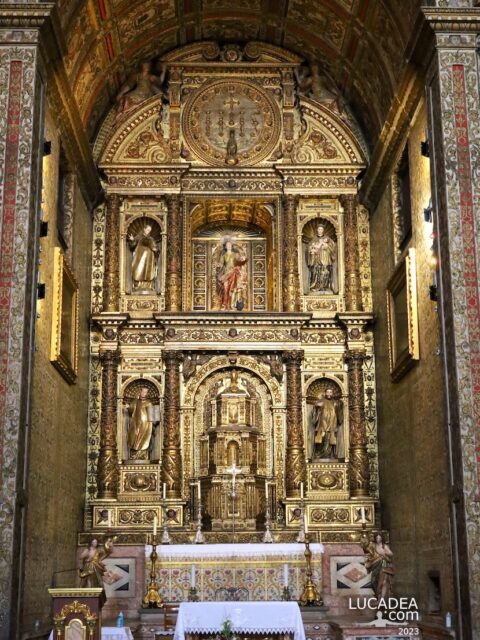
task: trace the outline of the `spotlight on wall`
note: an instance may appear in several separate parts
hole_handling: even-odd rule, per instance
[[[429,141],[427,138],[426,140],[421,142],[421,152],[422,156],[429,158],[430,156]]]
[[[50,155],[52,151],[52,145],[51,141],[44,140],[43,147],[43,155],[46,156]]]
[[[47,236],[48,234],[48,221],[41,221],[40,223],[39,236],[42,238]]]
[[[43,283],[38,283],[37,286],[37,299],[45,299],[46,291],[46,285]]]

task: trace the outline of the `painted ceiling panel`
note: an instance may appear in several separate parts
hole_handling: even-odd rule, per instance
[[[173,47],[202,39],[243,42],[258,39],[289,48],[309,61],[320,63],[339,86],[354,112],[366,111],[364,118],[367,128],[377,134],[386,115],[405,64],[404,51],[420,6],[420,0],[248,0],[77,0],[59,0],[59,7],[67,33],[68,51],[65,64],[84,122],[88,122],[90,131],[95,130],[94,120],[104,117],[97,101],[108,109],[120,84],[143,61],[158,57]]]

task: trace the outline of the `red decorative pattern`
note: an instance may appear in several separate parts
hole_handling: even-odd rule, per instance
[[[470,152],[464,66],[456,64],[452,68],[453,90],[455,119],[459,190],[460,194],[460,212],[464,260],[464,270],[466,297],[466,304],[473,397],[473,415],[476,425],[476,453],[478,474],[476,478],[480,478],[480,329],[480,309],[478,287],[479,283],[478,278],[475,238],[476,234],[474,218]]]
[[[7,114],[7,124],[5,144],[2,225],[0,243],[0,469],[3,462],[3,436],[5,425],[5,414],[9,352],[10,315],[12,282],[13,278],[15,213],[17,182],[20,116],[23,63],[17,60],[10,63],[9,92]]]

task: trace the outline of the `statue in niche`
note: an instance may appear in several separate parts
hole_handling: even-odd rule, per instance
[[[117,539],[116,536],[107,538],[103,546],[99,546],[98,539],[94,538],[91,541],[87,549],[83,551],[80,557],[83,566],[79,569],[80,583],[81,588],[103,588],[103,577],[107,569],[102,561],[111,554],[113,549],[114,543]]]
[[[138,231],[135,235],[129,233],[127,237],[128,244],[130,249],[133,253],[131,268],[132,288],[133,292],[146,294],[154,292],[158,274],[159,241],[152,235],[152,224],[145,223]]]
[[[221,241],[221,245],[214,252],[218,254],[216,275],[217,291],[221,310],[227,310],[242,311],[246,305],[247,271],[246,266],[247,260],[247,256],[241,247],[233,242],[233,238],[229,236],[225,236]]]
[[[160,412],[159,405],[154,403],[151,398],[151,392],[150,388],[146,386],[141,386],[136,399],[127,403],[126,412],[127,446],[130,460],[150,460],[153,440],[156,428],[160,420]]]
[[[313,439],[312,454],[312,459],[338,459],[338,443],[343,425],[343,401],[335,398],[333,388],[327,386],[323,399],[316,402],[311,415],[311,431]]]
[[[393,587],[394,573],[393,554],[390,548],[386,543],[382,534],[378,533],[374,535],[373,539],[363,535],[361,539],[361,544],[365,554],[365,566],[370,575],[372,586],[377,599],[386,599],[393,596]]]
[[[332,238],[325,234],[325,226],[319,223],[316,228],[316,236],[308,243],[306,259],[309,275],[308,290],[312,293],[337,293],[337,279],[336,258],[337,248],[336,243]]]
[[[312,98],[335,113],[340,116],[344,116],[344,108],[342,96],[334,83],[326,75],[321,73],[319,65],[315,63],[309,66],[303,65],[299,66],[295,71],[295,75],[299,92],[304,95]]]
[[[152,96],[160,94],[163,96],[162,102],[167,102],[167,98],[163,87],[166,75],[166,65],[162,65],[159,76],[151,72],[151,62],[144,62],[138,71],[130,76],[120,89],[116,99],[117,103],[117,118],[123,115]]]

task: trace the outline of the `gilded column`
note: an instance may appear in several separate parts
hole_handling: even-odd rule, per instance
[[[300,310],[300,288],[298,266],[297,225],[297,216],[298,196],[292,195],[286,195],[283,199],[284,225],[284,263],[283,286],[283,307],[284,311],[293,312]]]
[[[164,437],[162,467],[162,480],[166,485],[166,492],[167,498],[181,498],[182,465],[180,443],[180,364],[183,359],[182,353],[175,351],[164,351],[163,356],[165,364],[164,427]]]
[[[282,354],[286,367],[286,382],[287,386],[286,411],[287,430],[285,458],[286,462],[285,481],[287,497],[300,497],[300,483],[306,481],[306,466],[303,431],[302,400],[301,369],[301,364],[303,360],[303,351],[287,351]]]
[[[118,350],[106,350],[100,354],[102,369],[102,389],[100,435],[100,446],[97,475],[98,498],[116,498],[118,489],[119,476],[117,446],[117,382],[119,355]]]
[[[367,451],[367,443],[364,400],[363,365],[366,355],[364,351],[356,350],[348,350],[345,356],[348,369],[349,413],[350,453],[350,491],[352,497],[363,497],[369,495],[369,484],[370,478],[369,463]]]
[[[120,296],[119,281],[119,239],[120,213],[121,197],[117,194],[108,194],[106,202],[106,222],[105,226],[106,230],[105,245],[105,262],[103,284],[103,311],[114,312],[119,310],[119,300]]]
[[[340,202],[344,210],[345,230],[345,291],[346,311],[363,311],[362,296],[359,262],[358,233],[357,213],[358,199],[356,195],[352,194],[340,196]]]
[[[180,195],[169,195],[166,199],[168,209],[167,220],[167,250],[166,281],[169,285],[166,289],[166,311],[181,311],[182,307],[182,231],[183,225],[181,199]]]

